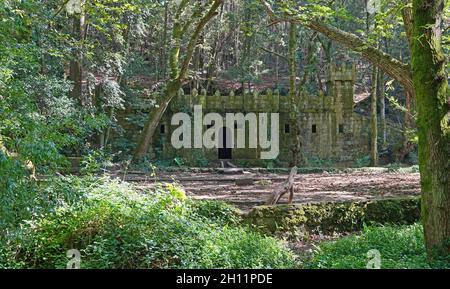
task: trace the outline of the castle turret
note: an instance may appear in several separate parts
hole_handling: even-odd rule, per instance
[[[355,65],[337,65],[333,64],[330,68],[327,83],[328,96],[329,95],[333,97],[333,104],[336,110],[339,111],[349,112],[353,111],[354,103],[354,88],[356,76],[356,69]]]

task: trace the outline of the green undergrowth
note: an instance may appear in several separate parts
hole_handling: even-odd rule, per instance
[[[279,240],[261,235],[249,228],[238,225],[239,220],[232,207],[224,203],[208,201],[195,203],[187,198],[181,189],[173,185],[161,185],[153,191],[140,192],[127,183],[105,179],[68,177],[51,181],[42,189],[42,193],[50,191],[54,194],[66,196],[49,211],[33,219],[23,221],[14,229],[2,234],[0,238],[0,268],[66,268],[69,259],[66,255],[68,250],[75,249],[81,253],[81,268],[292,268],[297,266],[294,254]]]
[[[437,260],[431,264],[427,262],[427,258],[425,250],[422,225],[418,223],[411,225],[406,225],[400,226],[396,225],[382,226],[366,226],[360,234],[347,237],[334,241],[324,242],[317,246],[314,252],[312,259],[305,264],[305,268],[327,268],[350,269],[363,269],[368,267],[372,268],[378,264],[380,269],[413,269],[436,268],[450,268],[449,260]],[[375,260],[379,256],[379,263]]]

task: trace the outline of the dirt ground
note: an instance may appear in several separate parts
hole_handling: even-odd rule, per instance
[[[275,173],[248,171],[242,173],[226,174],[215,172],[206,172],[189,171],[185,172],[158,172],[154,178],[143,174],[132,173],[120,178],[134,183],[141,189],[150,189],[158,182],[176,182],[183,186],[189,196],[195,199],[208,200],[219,200],[229,202],[242,209],[249,209],[254,206],[264,204],[270,194],[276,190],[288,177],[288,173]],[[365,200],[420,195],[419,174],[381,171],[342,173],[322,173],[298,174],[295,179],[294,203],[321,202],[354,200],[359,201]],[[280,203],[287,203],[287,195],[281,199]]]

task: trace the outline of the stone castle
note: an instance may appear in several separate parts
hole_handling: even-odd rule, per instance
[[[299,113],[298,124],[300,129],[301,157],[306,166],[312,161],[323,160],[331,160],[335,162],[349,162],[369,154],[370,150],[370,119],[354,111],[354,91],[356,75],[356,70],[354,66],[340,66],[332,65],[327,78],[327,89],[325,94],[313,95],[302,94],[298,100]],[[255,165],[261,164],[259,159],[260,153],[259,148],[232,148],[228,147],[213,149],[174,149],[171,144],[171,134],[177,127],[171,125],[171,119],[174,113],[181,112],[192,112],[194,105],[202,105],[204,113],[215,112],[223,116],[227,113],[279,113],[279,155],[275,161],[278,165],[287,164],[290,158],[291,135],[292,131],[289,118],[290,113],[289,96],[283,96],[277,91],[268,90],[264,93],[246,91],[241,95],[237,95],[232,92],[224,96],[218,91],[213,95],[207,95],[205,91],[198,92],[194,89],[189,95],[185,95],[181,89],[177,98],[173,100],[164,115],[154,138],[153,147],[159,159],[172,159],[177,157],[194,162],[200,158],[212,161],[226,159],[236,163],[243,162]],[[225,128],[220,137],[226,139],[230,135]],[[246,135],[248,139],[248,125]]]

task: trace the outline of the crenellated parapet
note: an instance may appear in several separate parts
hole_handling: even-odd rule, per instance
[[[176,112],[182,110],[183,108],[192,109],[194,105],[202,105],[205,111],[226,112],[234,112],[238,111],[247,112],[280,112],[280,94],[278,90],[273,91],[269,89],[263,92],[256,90],[252,91],[246,90],[241,94],[237,94],[233,91],[227,93],[223,93],[218,90],[213,94],[207,95],[205,90],[203,90],[199,93],[196,89],[193,89],[190,95],[185,95],[181,89],[177,97],[171,103],[170,108],[172,112]]]
[[[205,111],[224,112],[289,112],[291,108],[289,94],[281,96],[279,91],[270,89],[263,91],[245,89],[242,93],[238,94],[233,91],[227,92],[223,92],[216,90],[214,94],[209,94],[203,89],[200,91],[193,89],[191,94],[186,95],[181,88],[177,97],[171,102],[170,109],[174,112],[193,109],[193,105],[201,105]],[[354,104],[354,87],[356,76],[356,69],[354,65],[332,65],[328,74],[327,87],[327,92],[313,95],[303,92],[297,97],[299,110],[305,112],[344,111],[352,111]]]

